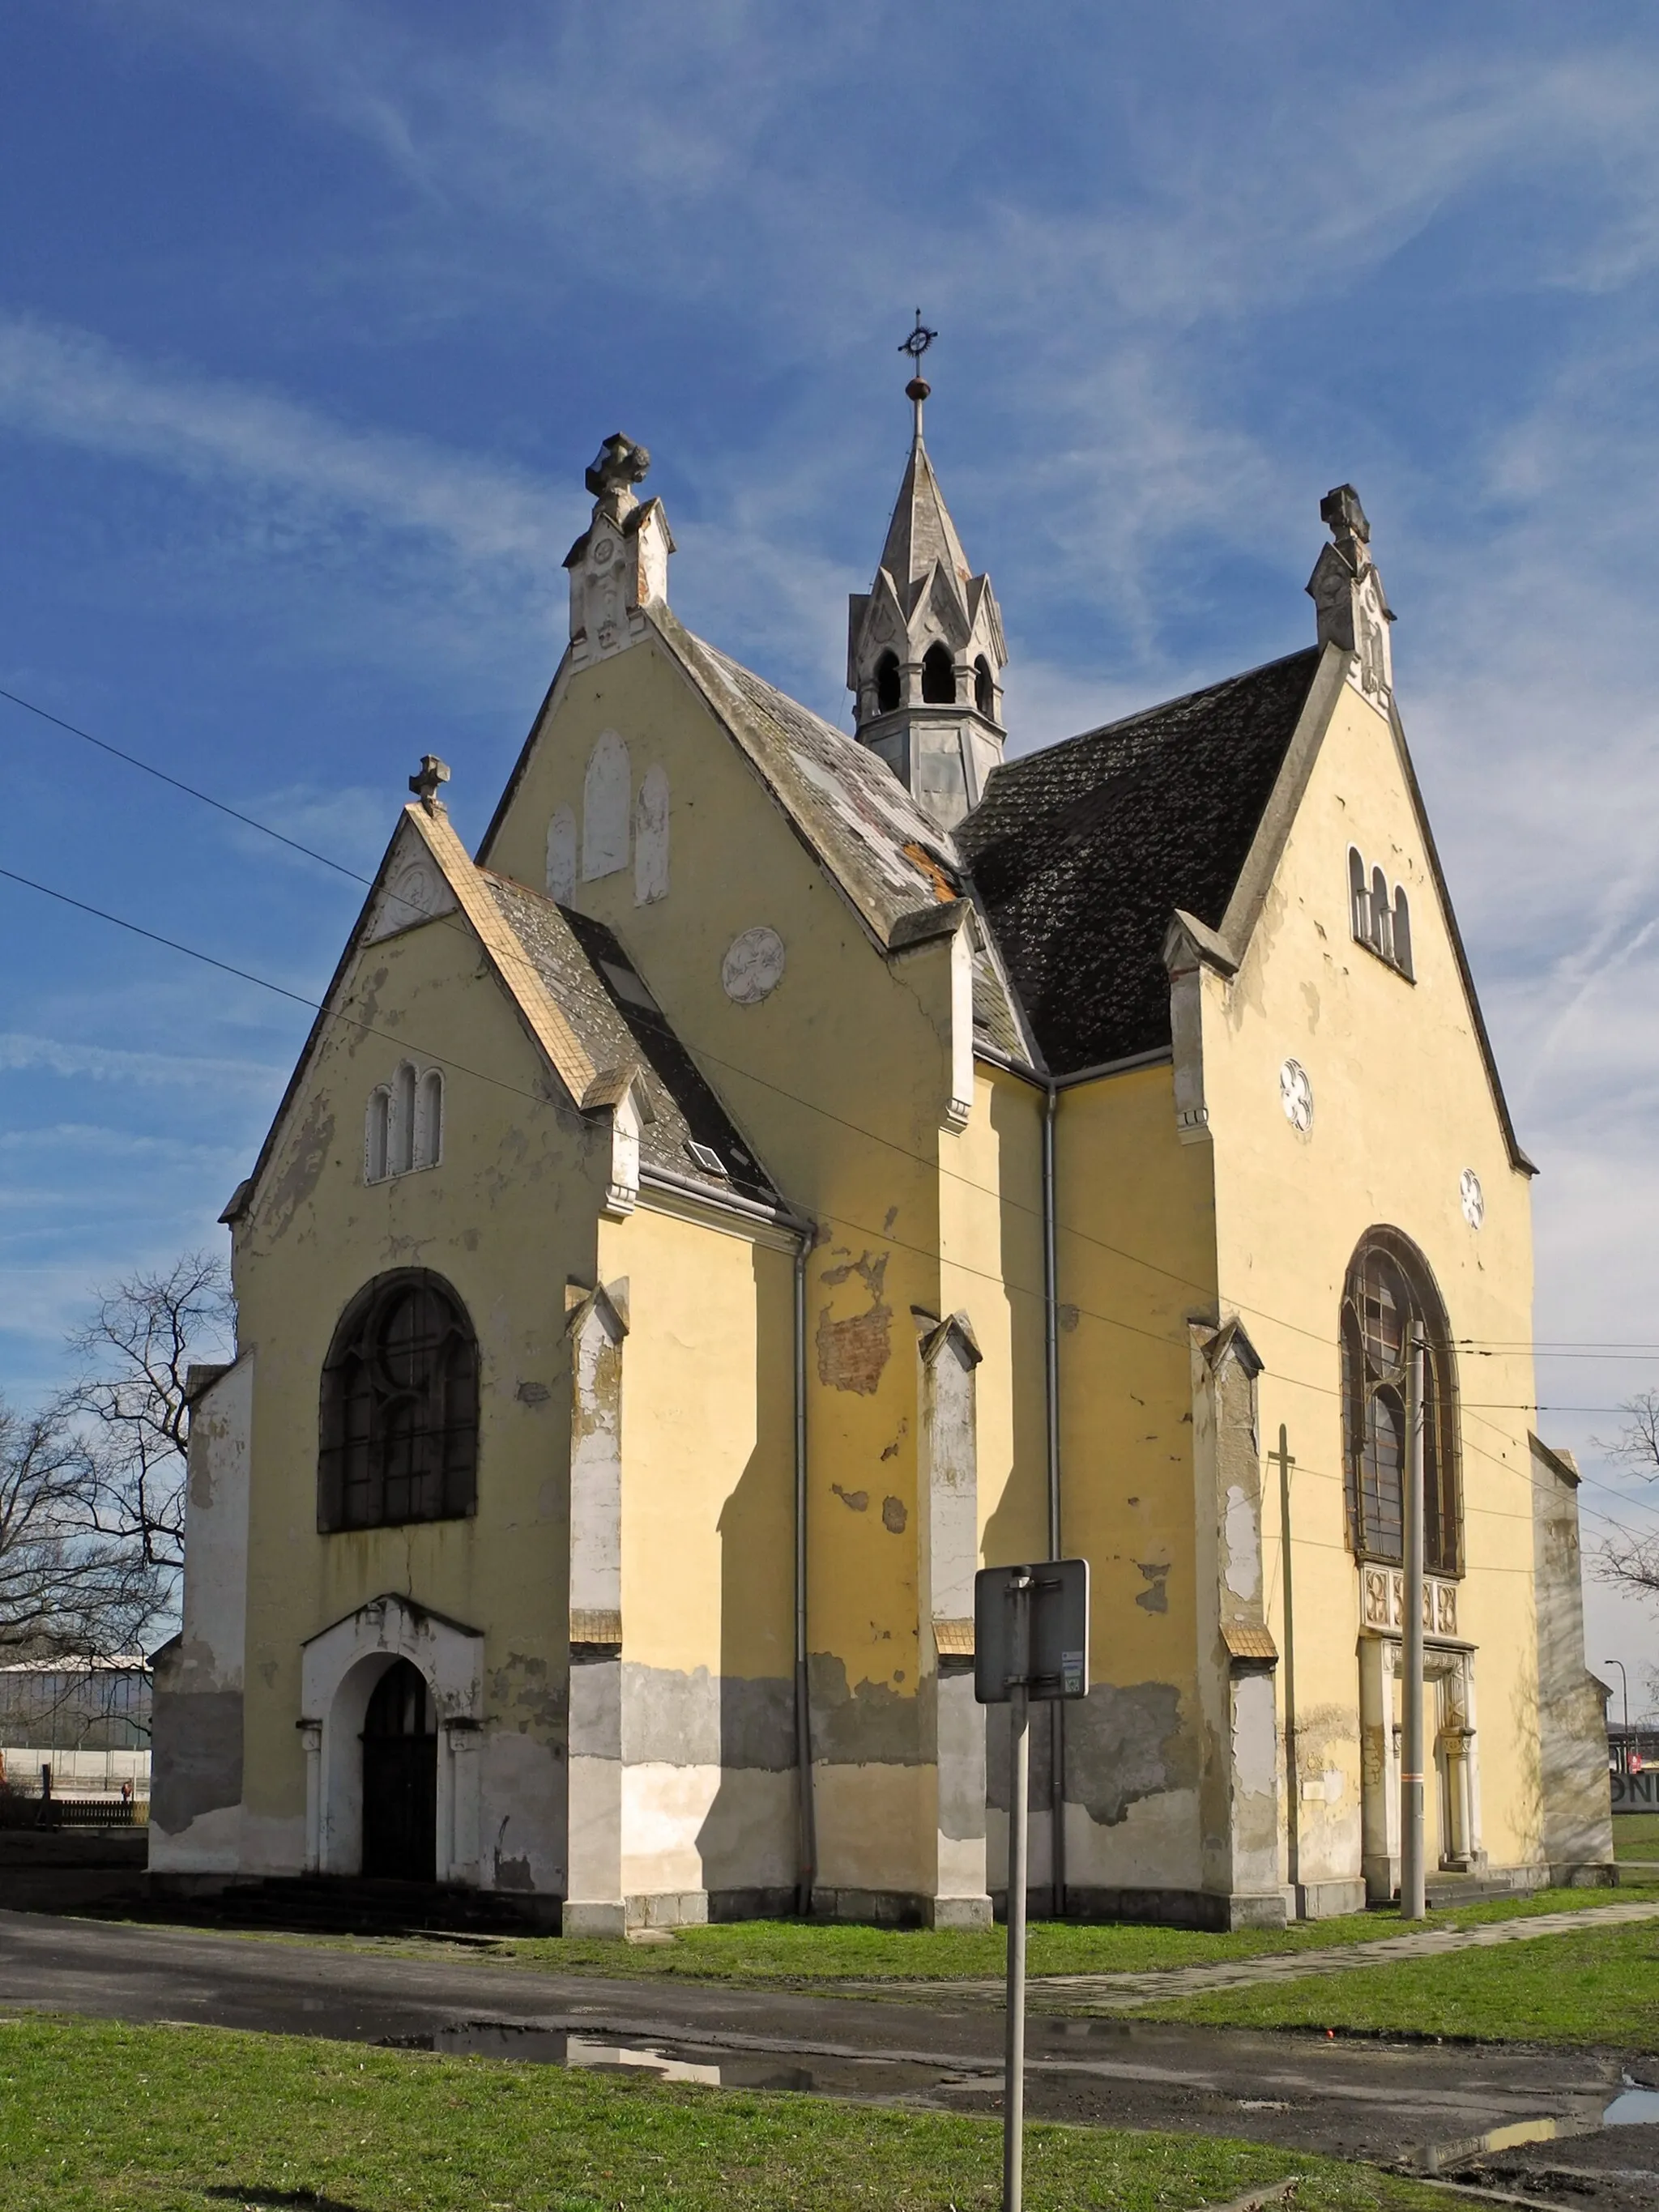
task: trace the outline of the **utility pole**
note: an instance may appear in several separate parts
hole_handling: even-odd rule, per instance
[[[1279,1425],[1278,1450],[1268,1456],[1279,1469],[1280,1500],[1280,1543],[1284,1595],[1284,1670],[1288,1875],[1291,1885],[1299,1885],[1300,1776],[1297,1740],[1295,1660],[1291,1504],[1291,1474],[1297,1462],[1288,1451],[1287,1426]]]
[[[1425,1850],[1424,1573],[1425,1368],[1424,1340],[1420,1324],[1413,1322],[1409,1345],[1408,1447],[1404,1496],[1404,1635],[1403,1732],[1400,1813],[1401,1834],[1401,1913],[1403,1919],[1418,1921],[1426,1916]]]

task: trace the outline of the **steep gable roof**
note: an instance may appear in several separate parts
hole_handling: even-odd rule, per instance
[[[651,618],[690,680],[750,761],[807,847],[825,867],[884,948],[901,917],[953,894],[958,860],[950,837],[933,824],[882,761],[853,738],[684,629],[668,611],[653,607]]]
[[[1249,852],[1320,664],[1320,650],[1312,648],[1000,767],[991,774],[981,804],[957,830],[957,842],[1037,1042],[1052,1073],[1067,1073],[1169,1046],[1170,993],[1161,948],[1172,913],[1183,908],[1212,928],[1218,925]]]
[[[568,1095],[567,1114],[613,1103],[619,1078],[635,1069],[645,1073],[652,1112],[639,1133],[641,1164],[705,1188],[713,1196],[731,1188],[771,1206],[780,1196],[609,931],[564,913],[552,900],[476,866],[441,810],[407,805],[312,1026],[252,1172],[234,1194],[222,1218],[237,1219],[256,1194],[307,1067],[331,1020],[363,1027],[337,1003],[358,954],[386,938],[372,933],[385,908],[394,860],[408,853],[411,839],[434,861],[455,906],[428,915],[410,908],[408,921],[388,934],[418,927],[462,928],[478,944],[516,1012]],[[388,1030],[387,1043],[445,1065],[428,1039],[411,1046]],[[712,1171],[692,1149],[694,1142],[715,1154],[726,1172]]]
[[[641,1066],[647,1076],[654,1117],[640,1132],[641,1163],[719,1191],[729,1187],[763,1202],[775,1203],[778,1194],[613,933],[605,926],[559,907],[552,899],[504,878],[480,871],[488,890],[541,980],[569,1019],[589,1057],[602,1073]],[[692,1150],[694,1144],[715,1155],[727,1172],[710,1172]]]

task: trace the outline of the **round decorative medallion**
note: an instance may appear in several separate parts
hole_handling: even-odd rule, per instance
[[[1485,1211],[1484,1192],[1480,1178],[1472,1169],[1465,1169],[1460,1178],[1460,1193],[1462,1212],[1471,1229],[1480,1230],[1484,1221]]]
[[[591,547],[591,560],[595,566],[603,566],[610,562],[615,551],[614,543],[607,538],[602,538]]]
[[[786,956],[784,943],[777,933],[768,926],[758,926],[742,932],[731,944],[721,963],[721,983],[728,997],[739,1005],[757,1004],[766,998],[776,987],[784,972]]]
[[[1313,1095],[1311,1083],[1306,1071],[1297,1060],[1292,1058],[1285,1060],[1279,1073],[1281,1101],[1286,1117],[1299,1133],[1310,1131],[1313,1117]]]

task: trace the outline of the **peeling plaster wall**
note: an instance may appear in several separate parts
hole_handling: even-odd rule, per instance
[[[149,1864],[158,1873],[233,1871],[239,1860],[243,1782],[243,1688],[246,1624],[249,1468],[254,1363],[246,1353],[198,1396],[192,1411],[186,1483],[186,1529],[190,1568],[184,1591],[181,1632],[157,1662],[152,1746],[154,1778],[149,1835]]]
[[[467,932],[452,916],[422,923],[369,947],[345,982],[346,1020],[325,1025],[251,1212],[235,1227],[234,1264],[242,1349],[253,1364],[246,1681],[245,1798],[239,1862],[246,1873],[298,1874],[305,1862],[307,1797],[300,1672],[301,1644],[389,1590],[484,1632],[483,1711],[476,1742],[481,1881],[550,1896],[565,1888],[567,1650],[562,1599],[567,1573],[570,1368],[563,1314],[566,1279],[594,1280],[598,1216],[609,1166],[608,1141],[543,1104],[552,1080]],[[319,1382],[337,1316],[368,1279],[408,1264],[436,1269],[465,1303],[479,1341],[481,1414],[477,1512],[469,1519],[321,1535],[316,1525]],[[362,1103],[408,1050],[404,1039],[452,1059],[441,1165],[368,1187],[362,1182]]]
[[[1066,1882],[1076,1908],[1197,1917],[1188,1899],[1205,1880],[1199,1790],[1210,1745],[1200,1686],[1215,1679],[1214,1644],[1201,1636],[1188,1326],[1192,1316],[1214,1317],[1212,1200],[1208,1148],[1178,1142],[1171,1067],[1156,1064],[1061,1091],[1055,1148],[1062,1222],[1058,1249],[1064,1548],[1091,1561],[1091,1694],[1066,1711]]]
[[[1520,1346],[1460,1374],[1460,1390],[1484,1406],[1462,1416],[1466,1575],[1458,1589],[1459,1635],[1477,1646],[1482,1716],[1478,1756],[1486,1849],[1494,1866],[1531,1867],[1544,1855],[1528,1407],[1532,1401],[1530,1212],[1528,1179],[1511,1166],[1389,725],[1349,686],[1342,687],[1237,978],[1202,977],[1201,1048],[1210,1141],[1190,1149],[1212,1155],[1223,1307],[1240,1312],[1265,1365],[1259,1386],[1262,1443],[1272,1449],[1282,1421],[1297,1464],[1291,1484],[1299,1766],[1296,1802],[1304,1883],[1356,1881],[1360,1875],[1359,1587],[1346,1536],[1337,1328],[1342,1284],[1355,1245],[1373,1224],[1392,1224],[1418,1243],[1433,1272],[1456,1337]],[[1351,843],[1408,890],[1417,980],[1410,983],[1352,938],[1346,857]],[[1278,1475],[1268,1468],[1263,1533],[1271,1626],[1285,1650]],[[1314,1121],[1304,1136],[1282,1109],[1279,1070],[1288,1056],[1302,1063],[1313,1085]],[[1461,1212],[1460,1176],[1472,1167],[1485,1187],[1485,1225],[1473,1230]]]
[[[1609,1865],[1613,1850],[1605,1707],[1586,1667],[1577,1489],[1559,1466],[1534,1450],[1533,1468],[1545,1850],[1557,1879],[1570,1878],[1585,1867]]]
[[[811,854],[757,775],[649,632],[640,647],[568,675],[556,690],[487,858],[491,867],[539,882],[547,823],[560,805],[580,811],[586,762],[604,728],[626,739],[636,787],[659,768],[667,781],[672,864],[665,896],[639,905],[632,871],[581,883],[576,902],[616,931],[650,988],[792,1202],[822,1225],[808,1272],[811,1610],[819,1884],[830,1901],[859,1897],[884,1911],[915,1908],[938,1879],[933,1755],[937,1717],[924,1714],[917,1376],[911,1308],[935,1316],[975,1301],[942,1290],[940,1161],[958,1140],[948,1127],[963,1073],[951,941],[936,939],[890,961]],[[736,1004],[721,988],[721,965],[734,938],[759,926],[777,931],[787,955],[781,981],[758,1002]],[[607,1260],[608,1273],[629,1273],[636,1297],[629,1359],[658,1334],[640,1316],[641,1268]],[[787,1343],[780,1340],[763,1358],[769,1387],[787,1389]],[[704,1577],[681,1572],[675,1607],[696,1618]],[[788,1292],[781,1279],[765,1308],[771,1326],[787,1326]],[[789,1602],[791,1570],[781,1563],[764,1604]],[[738,1407],[754,1404],[753,1377],[728,1383]],[[786,1656],[752,1670],[778,1679],[790,1671]],[[883,1712],[869,1735],[852,1722]],[[675,1666],[710,1663],[704,1648]]]
[[[736,1896],[763,1893],[775,1904],[793,1882],[797,1856],[793,1680],[793,1256],[786,1240],[732,1223],[728,1232],[643,1208],[601,1233],[602,1270],[628,1275],[629,1331],[620,1357],[621,1490],[619,1590],[623,1632],[617,1720],[621,1792],[614,1890],[629,1924],[703,1918]]]

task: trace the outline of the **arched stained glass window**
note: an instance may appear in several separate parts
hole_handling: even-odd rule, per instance
[[[319,1527],[325,1531],[376,1527],[468,1516],[475,1508],[478,1419],[477,1355],[475,1338],[464,1308],[447,1283],[427,1270],[405,1270],[378,1279],[352,1302],[337,1329],[321,1376]]]
[[[1347,1516],[1350,1545],[1358,1556],[1400,1564],[1403,1558],[1403,1508],[1410,1451],[1410,1356],[1413,1327],[1421,1327],[1425,1343],[1425,1564],[1429,1571],[1452,1576],[1462,1571],[1455,1387],[1449,1329],[1443,1305],[1422,1255],[1399,1232],[1378,1228],[1367,1233],[1349,1267],[1340,1321]]]

